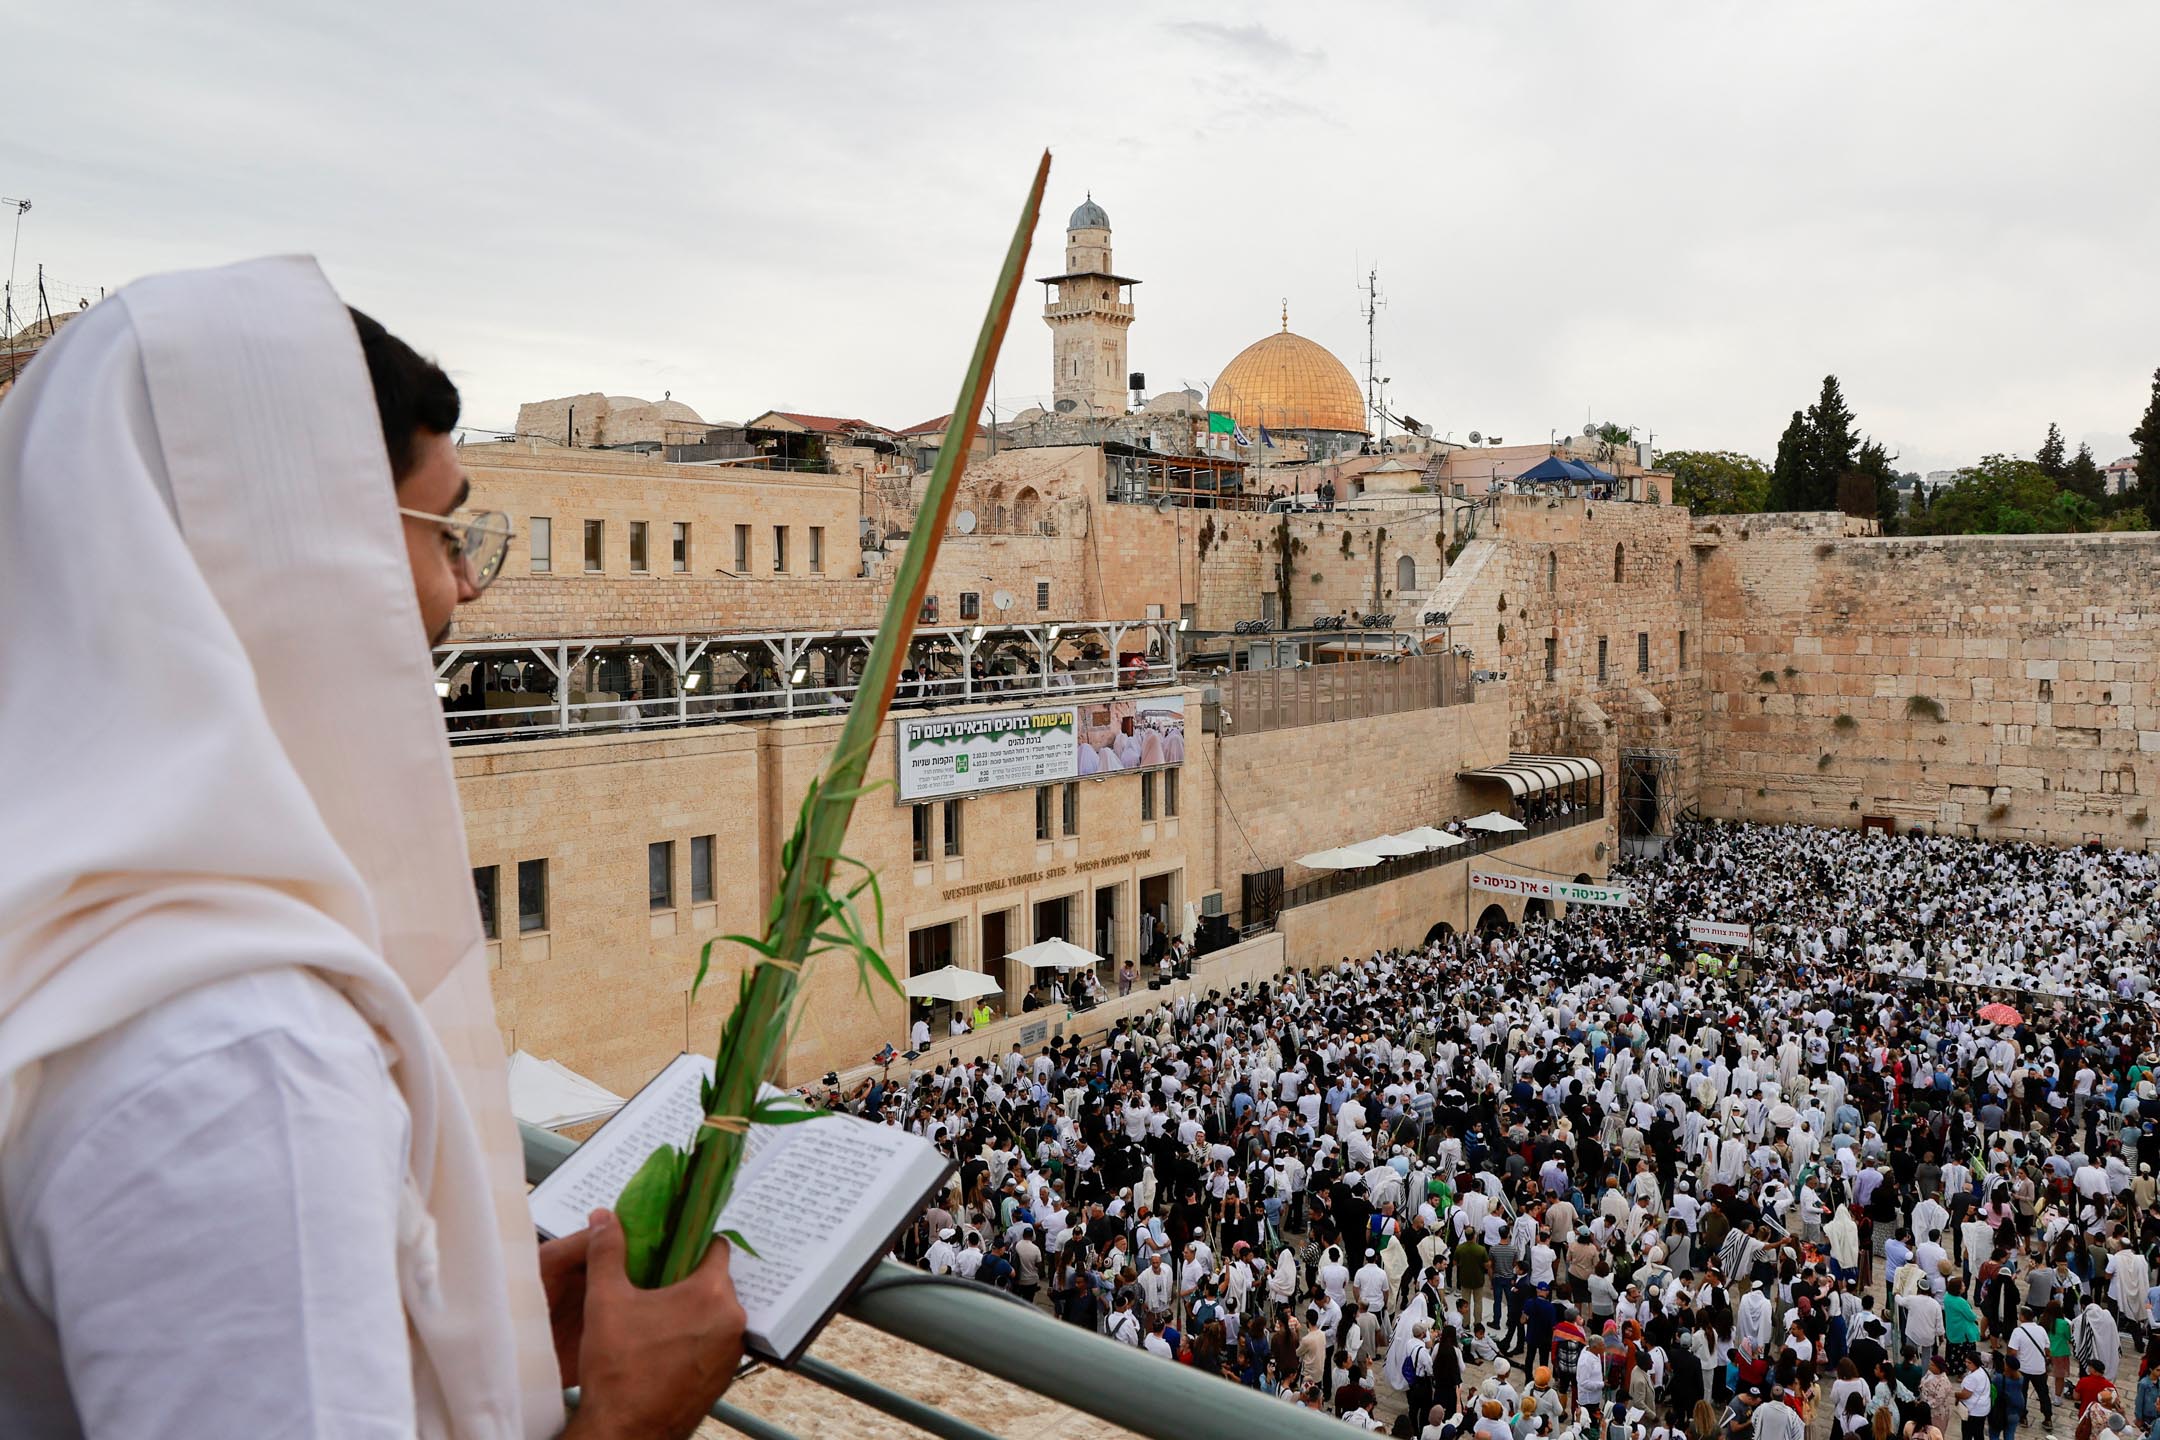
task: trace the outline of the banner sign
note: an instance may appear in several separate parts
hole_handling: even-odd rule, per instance
[[[1589,885],[1554,880],[1548,877],[1490,872],[1472,869],[1469,874],[1469,885],[1472,890],[1589,905],[1626,908],[1632,905],[1631,891],[1624,887]]]
[[[1159,769],[1183,763],[1185,711],[1181,695],[1143,700],[1103,700],[1061,706],[895,720],[899,802],[906,803],[1087,778],[1125,770]]]
[[[1691,918],[1688,923],[1688,932],[1691,942],[1738,946],[1746,946],[1752,943],[1752,929],[1750,925]]]

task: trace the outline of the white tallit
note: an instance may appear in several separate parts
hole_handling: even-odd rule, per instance
[[[180,993],[238,974],[304,963],[341,991],[389,1043],[412,1128],[399,1260],[422,1435],[513,1440],[558,1432],[563,1416],[452,774],[367,370],[346,310],[311,260],[287,258],[140,281],[74,322],[36,361],[0,410],[0,744],[9,792],[0,827],[0,1143],[45,1058],[132,1020]]]

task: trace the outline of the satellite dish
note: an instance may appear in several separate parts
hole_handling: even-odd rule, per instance
[[[1596,436],[1597,432],[1597,426],[1591,422],[1586,422],[1582,431],[1583,436],[1587,438],[1592,438]]]
[[[1072,398],[1056,400],[1054,408],[1060,414],[1070,413],[1078,408],[1078,401]]]
[[[1479,431],[1474,430],[1469,433],[1468,438],[1469,442],[1473,445],[1482,444],[1482,437]]]
[[[954,529],[961,534],[966,535],[974,533],[977,527],[977,517],[972,510],[963,509],[957,512],[954,518]]]
[[[1009,592],[1000,590],[993,593],[991,598],[993,606],[1000,612],[1008,611],[1016,602],[1015,597]]]

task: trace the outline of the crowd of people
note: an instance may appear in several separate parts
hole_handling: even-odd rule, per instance
[[[1661,858],[1615,870],[1635,902],[1363,958],[1166,1005],[1102,1034],[869,1084],[840,1104],[930,1136],[960,1163],[956,1183],[901,1242],[905,1259],[1010,1290],[1071,1323],[1368,1428],[1433,1440],[1571,1435],[1614,1440],[1995,1437],[2034,1422],[2086,1440],[2129,1429],[2160,1440],[2159,1338],[2160,1118],[2151,1006],[2156,859],[2145,854],[1717,823],[1685,826]],[[1752,924],[1752,949],[1701,965],[1686,933],[1691,917]],[[1991,1024],[1977,1010],[2004,1002],[2022,1013]]]

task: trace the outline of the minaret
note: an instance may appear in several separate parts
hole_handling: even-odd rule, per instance
[[[1071,416],[1101,418],[1124,415],[1127,407],[1127,330],[1134,318],[1130,288],[1140,282],[1113,273],[1109,217],[1090,195],[1068,220],[1064,273],[1041,278],[1040,283],[1057,288],[1053,297],[1047,290],[1044,317],[1053,332],[1053,391],[1056,409]]]

